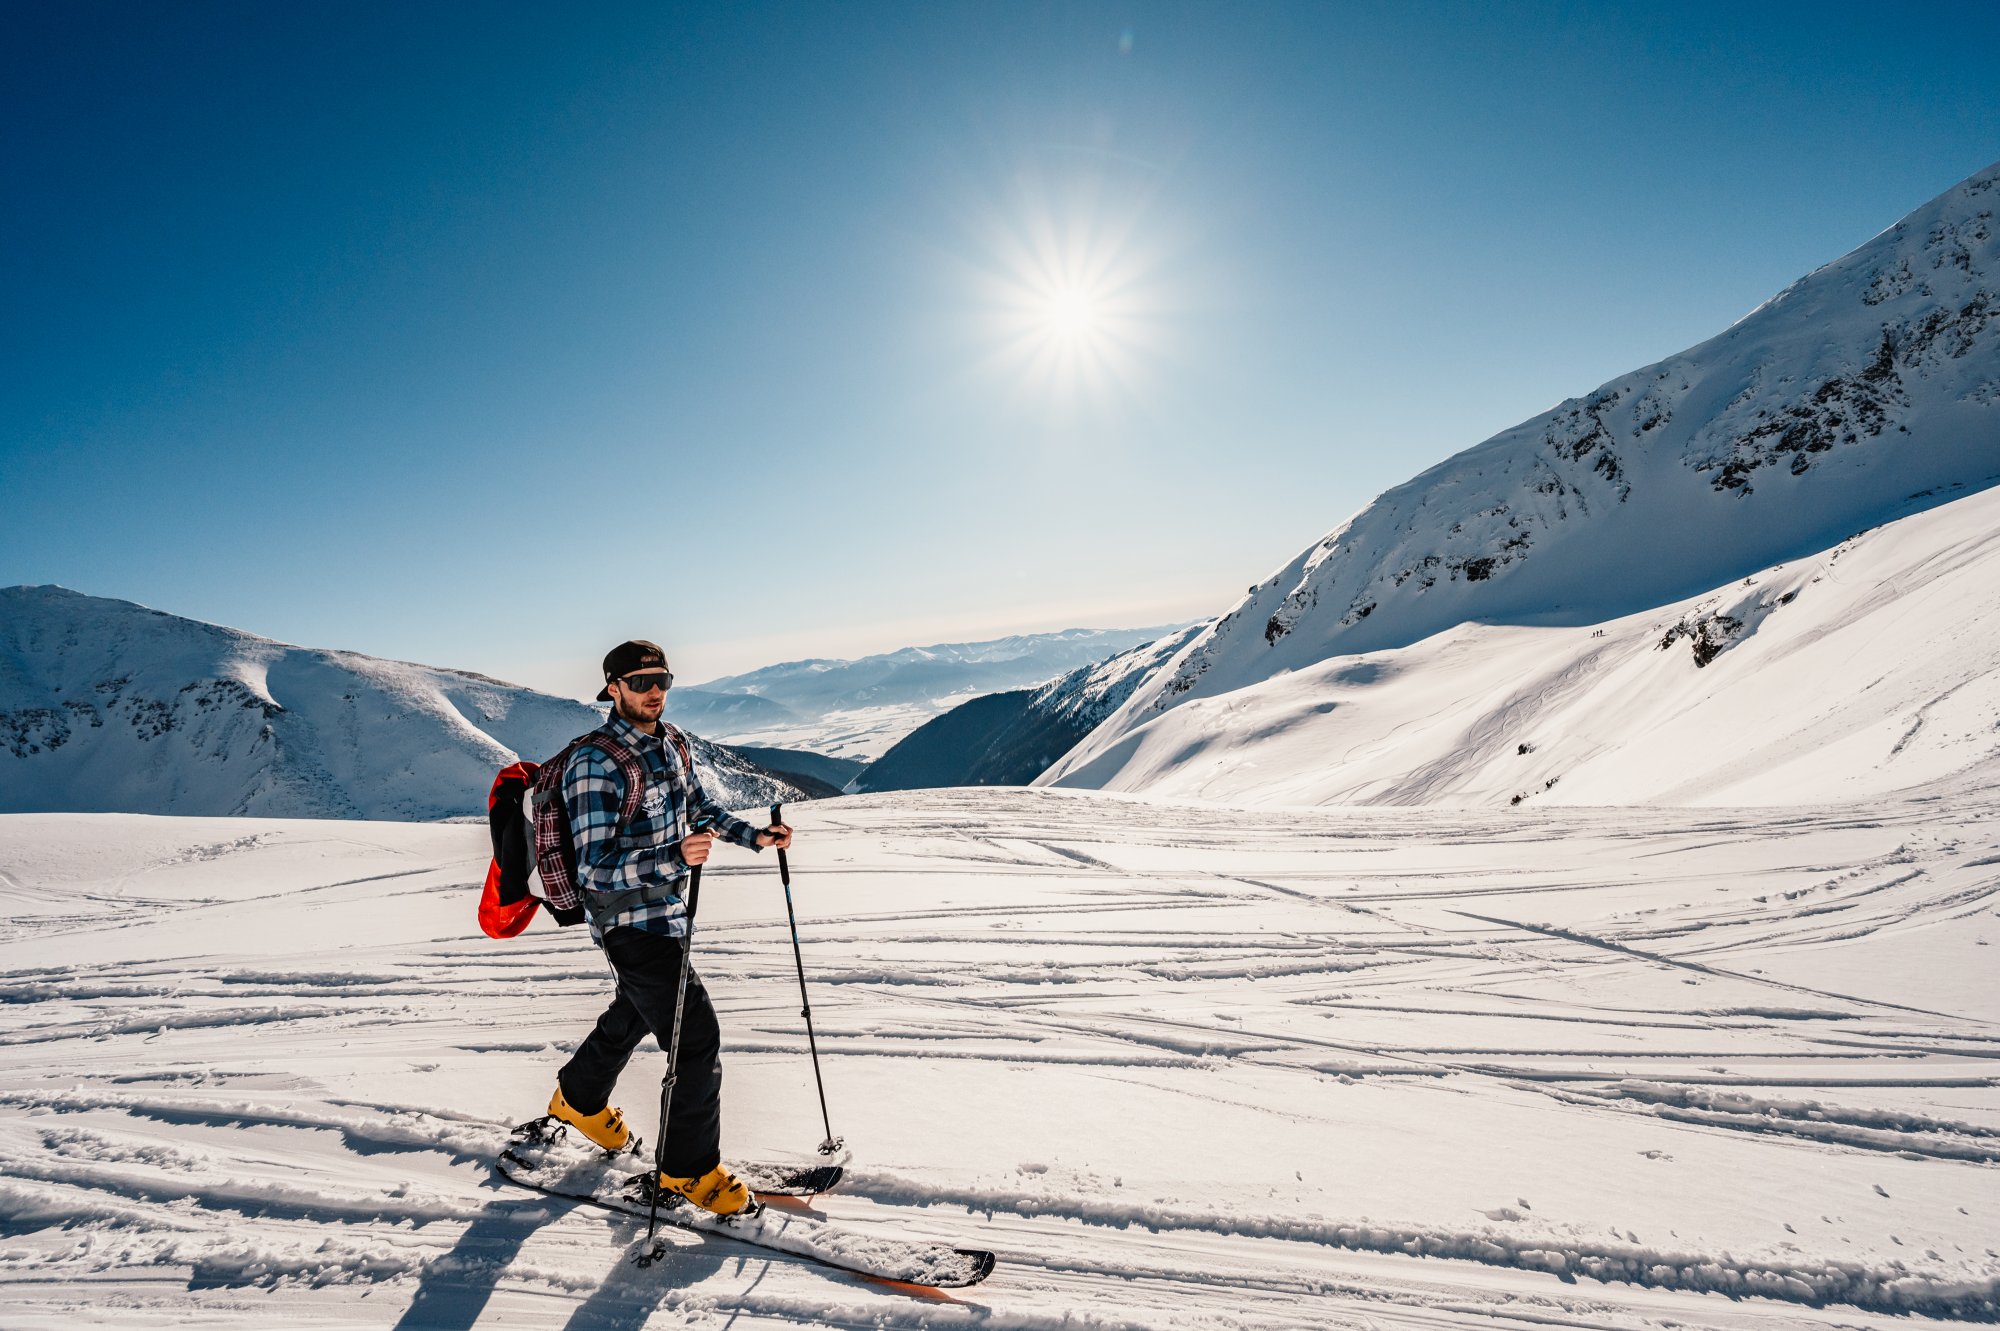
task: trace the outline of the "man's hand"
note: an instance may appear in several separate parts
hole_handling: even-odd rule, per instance
[[[690,834],[679,843],[681,859],[690,867],[703,865],[710,856],[717,835],[712,831],[701,831]]]
[[[757,834],[757,843],[760,848],[774,846],[780,849],[789,849],[792,843],[792,830],[790,826],[780,823],[775,823]]]

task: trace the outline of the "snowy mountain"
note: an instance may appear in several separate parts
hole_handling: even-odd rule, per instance
[[[1693,598],[1590,626],[1461,625],[1407,647],[1338,657],[1174,708],[1108,743],[1100,730],[1048,773],[1045,783],[1263,804],[1583,804],[1774,805],[1880,796],[1980,766],[2000,777],[2000,489],[1988,489]]]
[[[2000,163],[1933,200],[1849,255],[1810,274],[1710,341],[1553,408],[1391,489],[1251,591],[1140,689],[1046,779],[1119,789],[1227,789],[1235,799],[1425,798],[1430,793],[1479,800],[1503,793],[1488,779],[1412,785],[1386,769],[1401,760],[1394,752],[1354,767],[1344,689],[1366,685],[1385,703],[1392,674],[1412,711],[1472,733],[1475,711],[1436,713],[1489,696],[1472,653],[1530,639],[1562,651],[1534,630],[1580,629],[1616,642],[1633,616],[1721,597],[1720,589],[1764,569],[1823,555],[1850,535],[2000,483]],[[1466,645],[1465,673],[1426,679],[1407,650],[1447,632]],[[1288,693],[1318,711],[1281,720],[1231,714],[1254,688],[1262,699]],[[1304,767],[1250,768],[1267,739],[1318,747]],[[1548,705],[1515,673],[1520,709]],[[1814,596],[1827,615],[1870,613]],[[1595,734],[1590,743],[1612,749],[1635,735]],[[1219,763],[1242,767],[1237,778],[1214,777]]]
[[[0,812],[61,811],[412,819],[482,814],[494,770],[520,756],[543,759],[602,720],[595,708],[470,673],[306,648],[58,587],[0,588]],[[806,797],[803,792],[720,746],[695,738],[697,760],[716,799],[735,808]]]
[[[1150,672],[1191,641],[1203,626],[1197,624],[1121,652],[1105,661],[1080,667],[1041,687],[987,695],[971,700],[924,724],[854,778],[849,788],[853,793],[952,786],[1029,784],[1109,715]]]
[[[980,695],[1031,687],[1159,637],[1171,629],[1157,627],[1131,630],[1076,629],[969,643],[936,644],[851,660],[814,659],[784,663],[674,691],[668,704],[669,716],[733,743],[804,749],[849,759],[872,760],[930,719]]]

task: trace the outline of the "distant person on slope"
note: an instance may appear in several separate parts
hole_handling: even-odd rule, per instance
[[[594,743],[579,745],[563,773],[562,793],[575,845],[578,885],[583,888],[593,937],[603,949],[618,982],[615,998],[560,1073],[548,1112],[607,1149],[622,1149],[632,1137],[620,1111],[608,1104],[613,1088],[635,1047],[649,1031],[668,1049],[690,920],[682,895],[692,867],[705,863],[718,836],[747,848],[790,847],[791,828],[778,823],[759,831],[711,802],[701,785],[686,738],[661,718],[671,677],[664,652],[654,643],[634,640],[616,646],[602,661],[606,683],[597,700],[613,704],[602,734],[643,761],[649,780],[632,825],[619,827],[626,780],[615,757]],[[749,1191],[720,1161],[720,1035],[715,1011],[702,983],[689,968],[676,1081],[667,1115],[670,1126],[661,1154],[661,1185],[718,1214],[734,1214],[750,1203]]]

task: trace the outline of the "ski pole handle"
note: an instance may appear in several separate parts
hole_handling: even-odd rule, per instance
[[[789,870],[787,854],[783,847],[779,847],[777,853],[782,883],[789,890]],[[782,804],[774,803],[770,810],[770,818],[773,826],[782,824]]]
[[[698,908],[699,896],[702,872],[702,865],[691,865],[690,870],[686,906],[690,927]],[[696,833],[706,832],[713,826],[715,818],[706,815],[697,819],[693,824],[692,830]]]

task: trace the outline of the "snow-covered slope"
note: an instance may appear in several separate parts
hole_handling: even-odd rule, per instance
[[[1159,627],[1128,630],[1077,629],[969,643],[935,644],[852,660],[815,659],[787,662],[680,691],[669,701],[669,715],[731,743],[807,749],[844,758],[872,761],[925,722],[981,695],[1040,686],[1056,677],[1158,638],[1170,628]]]
[[[520,756],[542,759],[602,720],[596,708],[481,676],[335,651],[306,649],[118,601],[87,596],[57,587],[0,588],[0,811],[102,811],[288,817],[430,818],[483,813],[494,770]],[[716,797],[735,808],[800,798],[802,793],[720,746],[696,739],[697,757]]]
[[[1251,592],[1147,683],[1064,764],[1068,780],[1137,789],[1148,779],[1115,758],[1167,713],[1345,657],[1406,647],[1460,625],[1591,626],[1695,597],[1771,565],[1831,548],[1846,536],[2000,481],[2000,164],[1936,198],[1849,255],[1807,276],[1712,340],[1563,404],[1444,462],[1386,493]]]
[[[1984,764],[2000,777],[2000,489],[1991,489],[1865,533],[1811,557],[1762,570],[1705,595],[1588,627],[1463,624],[1411,646],[1336,658],[1158,714],[1108,745],[1093,738],[1048,774],[1047,783],[1263,803],[1783,804],[1876,796]]]
[[[1961,783],[1916,798],[1774,812],[1576,809],[1255,811],[1045,790],[930,791],[801,805],[791,875],[830,1121],[853,1153],[845,1186],[810,1203],[827,1220],[882,1235],[996,1249],[993,1279],[945,1299],[680,1230],[657,1265],[639,1268],[647,1227],[497,1184],[490,1163],[512,1125],[541,1112],[560,1066],[610,998],[610,977],[584,932],[547,926],[495,943],[472,923],[486,834],[474,826],[38,814],[0,817],[0,1326],[9,1331],[875,1329],[886,1331],[1553,1331],[1904,1331],[2000,1319],[2000,985],[2000,807],[1991,783]],[[724,846],[709,866],[696,963],[722,1013],[724,1158],[810,1159],[823,1131],[785,904],[772,858]],[[650,1138],[665,1055],[646,1041],[615,1098]]]

